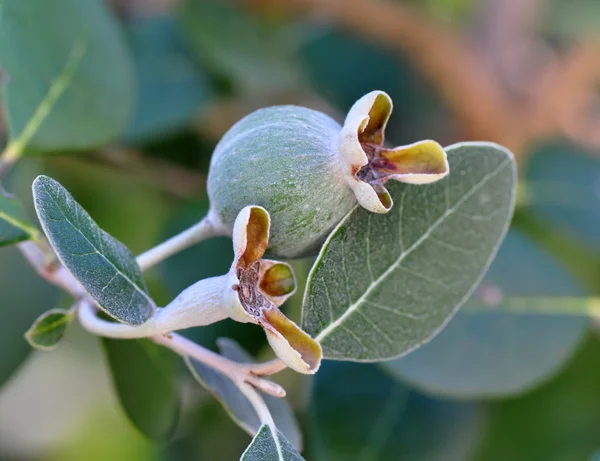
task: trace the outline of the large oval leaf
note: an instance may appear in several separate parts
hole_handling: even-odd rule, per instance
[[[533,386],[555,373],[573,353],[589,323],[587,317],[531,314],[518,314],[502,311],[502,303],[496,308],[485,307],[478,296],[474,296],[439,335],[427,344],[403,358],[381,364],[384,368],[394,375],[428,392],[456,397],[480,398],[520,392]],[[575,280],[555,261],[531,242],[512,230],[505,241],[482,286],[501,292],[502,296],[577,296],[583,293]]]
[[[132,66],[114,20],[102,0],[3,0],[0,30],[0,65],[10,76],[3,95],[11,142],[25,135],[23,131],[34,129],[35,133],[29,133],[29,147],[36,151],[79,150],[94,147],[108,142],[120,134],[126,126],[132,109],[134,80]],[[35,126],[27,125],[35,117]]]
[[[563,372],[549,383],[532,392],[518,398],[506,399],[490,404],[488,408],[489,422],[487,436],[479,448],[479,453],[470,461],[596,461],[600,438],[600,356],[600,343],[597,337],[590,337],[580,352]]]
[[[343,461],[350,460],[387,461],[466,461],[475,450],[483,433],[484,413],[479,405],[451,402],[429,398],[414,392],[382,372],[376,365],[364,364],[326,362],[315,377],[308,428],[310,459],[316,461]]]
[[[33,183],[34,204],[44,231],[61,262],[105,312],[119,321],[133,325],[140,325],[152,315],[155,305],[148,295],[144,279],[133,255],[123,244],[102,230],[64,188],[55,180],[46,176],[38,176]]]
[[[471,293],[485,272],[506,232],[513,212],[515,185],[515,165],[511,153],[497,145],[489,143],[460,143],[447,148],[451,174],[443,180],[427,186],[396,183],[388,185],[395,204],[394,209],[385,215],[377,215],[357,207],[339,224],[326,241],[310,274],[304,300],[302,327],[322,344],[325,358],[364,361],[383,360],[403,355],[429,340],[445,325]]]
[[[177,369],[177,356],[170,351],[146,339],[138,340],[121,340],[102,338],[102,342],[107,359],[115,389],[122,405],[129,418],[144,434],[153,439],[161,440],[168,439],[175,428],[178,419],[180,403],[179,396],[179,383]]]
[[[554,227],[577,237],[581,243],[592,245],[600,250],[600,236],[598,232],[600,225],[600,196],[598,192],[598,181],[600,177],[600,162],[595,152],[587,152],[580,147],[569,143],[564,142],[545,145],[536,151],[527,164],[524,200],[529,213],[542,218]]]

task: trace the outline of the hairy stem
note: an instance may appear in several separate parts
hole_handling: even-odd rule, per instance
[[[240,390],[249,401],[253,407],[261,423],[268,425],[272,430],[275,437],[275,435],[277,430],[271,414],[261,395],[251,386],[246,383],[241,383],[237,386]]]
[[[244,392],[253,395],[247,388],[254,392],[261,401],[262,399],[249,385],[253,386],[268,394],[278,397],[284,397],[286,393],[282,387],[271,381],[259,377],[253,374],[253,367],[230,360],[203,347],[175,333],[158,334],[146,331],[144,335],[138,335],[138,328],[143,328],[105,321],[97,317],[95,311],[95,303],[67,270],[54,259],[50,259],[46,253],[33,241],[20,243],[18,247],[26,259],[41,277],[67,292],[80,301],[78,312],[81,324],[93,334],[104,336],[122,338],[148,337],[156,343],[172,350],[183,357],[190,357],[211,367],[227,376]],[[258,405],[257,412],[269,412],[256,401],[252,405]],[[257,370],[263,368],[263,364],[256,364]],[[267,418],[263,413],[262,418]],[[186,290],[180,296],[186,294]]]
[[[247,372],[245,368],[238,363],[228,359],[205,348],[197,344],[178,334],[172,333],[167,335],[157,336],[151,338],[154,342],[170,349],[184,357],[190,357],[222,373],[228,377],[242,390],[242,386],[250,384],[266,393],[279,397],[285,397],[285,390],[277,384],[271,381],[257,377]]]
[[[16,245],[22,254],[39,275],[50,283],[62,289],[76,298],[80,298],[86,295],[85,291],[67,270],[58,262],[49,248],[44,250],[39,244],[39,242],[30,241],[26,241]]]
[[[13,144],[7,146],[0,156],[0,178],[4,177],[20,157],[21,152],[15,148]]]
[[[222,299],[227,280],[226,275],[202,280],[186,289],[164,308],[158,308],[146,322],[138,326],[133,326],[104,320],[96,316],[96,312],[92,303],[88,302],[82,303],[79,312],[80,321],[87,330],[97,335],[116,338],[127,339],[140,338],[166,334],[175,331],[200,326],[205,326],[223,320],[229,316],[223,305]]]
[[[164,242],[138,256],[137,261],[143,272],[173,255],[193,245],[211,237],[224,234],[223,230],[218,228],[213,222],[210,215],[206,215],[201,221]]]

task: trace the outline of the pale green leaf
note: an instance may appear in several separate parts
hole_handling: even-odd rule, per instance
[[[322,344],[325,358],[364,361],[384,360],[404,355],[429,340],[438,333],[470,295],[483,276],[506,232],[513,212],[516,180],[514,158],[506,149],[491,143],[460,143],[447,148],[450,170],[449,176],[433,185],[410,185],[393,182],[386,184],[394,200],[394,209],[384,215],[377,215],[357,207],[339,224],[326,241],[311,272],[305,293],[302,322],[303,329]]]
[[[26,219],[22,204],[17,198],[11,197],[0,189],[0,246],[8,245],[20,242],[37,236],[38,232],[33,225],[29,224]]]
[[[576,281],[551,257],[515,231],[511,231],[506,239],[479,290],[440,334],[427,344],[403,358],[380,364],[391,374],[425,391],[455,398],[486,398],[522,392],[549,378],[571,357],[587,329],[589,321],[585,316],[567,315],[543,315],[532,312],[519,313],[504,311],[502,299],[514,295],[530,299],[533,305],[537,296],[554,297],[560,302],[560,297],[584,295],[583,291]],[[483,296],[501,297],[496,306],[484,305]]]
[[[45,1],[1,0],[2,11],[0,29],[0,65],[8,75],[3,101],[6,109],[11,147],[33,151],[79,150],[92,148],[106,143],[118,136],[126,127],[131,113],[134,91],[133,70],[117,25],[103,0],[51,0]]]
[[[251,435],[255,434],[259,430],[261,423],[251,404],[230,379],[219,372],[192,359],[186,357],[186,363],[195,378],[220,402],[231,417],[239,426]],[[277,427],[287,438],[294,447],[299,450],[302,448],[302,437],[293,413],[289,405],[285,399],[262,394],[264,400],[271,413]],[[254,359],[234,341],[227,339],[219,339],[218,344],[222,355],[234,361],[241,363],[254,363]]]
[[[303,459],[279,430],[276,435],[268,425],[263,425],[256,434],[252,441],[240,459],[242,461],[302,461]]]
[[[30,328],[25,334],[25,338],[33,348],[41,350],[52,350],[58,345],[74,315],[74,311],[62,309],[52,309],[39,316]]]
[[[170,351],[146,339],[134,340],[123,340],[102,338],[102,343],[111,373],[114,386],[122,406],[129,418],[141,432],[150,438],[157,440],[164,440],[169,438],[175,429],[179,414],[180,402],[179,383],[177,369],[177,356]]]
[[[38,176],[33,184],[34,204],[43,229],[58,257],[63,264],[104,311],[119,321],[133,325],[141,325],[154,313],[155,305],[149,296],[142,274],[133,254],[120,242],[101,229],[87,213],[57,181],[46,176]]]

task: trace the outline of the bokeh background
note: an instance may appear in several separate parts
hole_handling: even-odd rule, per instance
[[[525,313],[460,314],[438,338],[402,361],[384,366],[327,362],[314,380],[285,371],[278,379],[287,389],[305,434],[305,457],[309,460],[522,461],[591,461],[600,459],[600,328],[590,316],[600,284],[600,1],[591,0],[106,0],[126,40],[137,74],[137,104],[127,132],[115,144],[90,152],[23,158],[7,180],[7,188],[19,195],[31,210],[30,183],[38,173],[50,174],[63,184],[102,227],[139,253],[198,220],[206,211],[205,181],[212,149],[230,125],[249,112],[267,105],[296,104],[321,110],[340,120],[354,101],[374,88],[389,92],[395,104],[387,138],[396,145],[431,137],[444,145],[466,140],[491,140],[511,148],[518,160],[520,180],[517,210],[509,236],[473,304],[501,294],[533,297]],[[38,314],[52,307],[69,305],[69,299],[39,279],[14,248],[1,248],[0,257],[0,460],[81,461],[237,460],[250,439],[191,377],[183,377],[181,421],[172,442],[158,443],[147,440],[129,423],[115,396],[98,341],[73,325],[55,353],[31,352],[22,335]],[[230,242],[219,238],[185,251],[146,275],[152,294],[161,305],[197,279],[226,272],[231,259]],[[232,336],[258,357],[270,357],[260,328],[226,322],[188,334],[211,349],[217,337]],[[292,318],[299,319],[302,296],[296,295],[285,308]],[[310,259],[293,263],[301,278],[308,274]],[[550,303],[558,296],[574,296],[568,304]]]

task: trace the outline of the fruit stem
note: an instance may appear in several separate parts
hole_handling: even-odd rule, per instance
[[[179,252],[195,244],[214,236],[224,235],[223,230],[213,224],[210,213],[196,224],[154,247],[141,254],[137,258],[137,262],[143,272]]]

